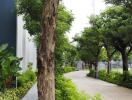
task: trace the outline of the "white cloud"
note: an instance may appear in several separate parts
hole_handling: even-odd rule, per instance
[[[72,12],[74,15],[75,19],[72,25],[71,29],[69,33],[67,33],[70,40],[71,42],[72,38],[73,37],[74,37],[76,33],[80,33],[84,28],[85,26],[86,28],[89,24],[88,19],[88,15],[89,17],[92,13],[93,14],[94,11],[93,6],[93,0],[64,0],[62,1],[68,10],[72,11]],[[102,10],[104,10],[106,6],[105,3],[101,0],[95,0],[95,14],[99,14]]]

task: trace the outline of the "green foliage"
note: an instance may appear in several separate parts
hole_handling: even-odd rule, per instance
[[[123,5],[125,7],[131,12],[132,6],[132,0],[105,0],[106,2],[107,3],[108,3],[116,5]]]
[[[83,29],[85,30],[83,31],[81,36],[76,38],[75,40],[78,42],[78,48],[77,46],[80,56],[81,60],[85,61],[83,62],[87,61],[92,62],[97,62],[97,61],[99,58],[100,51],[102,47],[102,43],[101,38],[102,40],[101,34],[97,33],[99,32],[97,31],[95,26],[92,27]]]
[[[77,92],[76,88],[75,87],[70,80],[64,79],[65,78],[61,76],[59,77],[58,78],[56,82],[56,88],[59,92],[60,89],[61,98],[58,98],[62,100],[76,100]],[[56,95],[56,100],[58,100],[58,99],[57,97],[59,96],[57,96]]]
[[[108,61],[108,58],[106,48],[102,47],[104,48],[101,48],[101,50],[99,58],[100,61]]]
[[[132,30],[131,31],[132,23],[132,19],[131,14],[126,11],[126,9],[121,6],[113,6],[109,8],[105,11],[101,13],[101,17],[102,21],[101,25],[100,30],[104,30],[102,31],[105,36],[105,38],[107,38],[110,42],[111,44],[112,42],[113,48],[114,46],[116,50],[121,52],[122,49],[126,49],[128,47],[132,48],[131,47],[131,39],[130,39],[132,36],[131,34]]]
[[[128,57],[129,61],[132,61],[132,51]]]
[[[69,57],[68,59],[69,55],[72,59],[72,57],[75,58],[72,56],[70,56],[72,52],[68,53],[67,53],[71,47],[70,43],[69,43],[67,38],[65,37],[64,32],[63,34],[59,34],[61,35],[57,34],[56,46],[55,51],[55,63],[56,67],[55,65],[56,69],[55,67],[56,73],[56,75],[59,75],[63,73],[63,68],[61,67],[65,64],[63,63],[67,63],[69,66],[69,63],[71,63],[75,60],[73,59],[69,62],[68,63],[69,59],[68,61]]]
[[[112,59],[115,61],[120,61],[122,59],[120,54],[121,53],[117,52],[113,55]]]
[[[121,6],[114,6],[107,8],[105,11],[100,14],[100,20],[102,20],[100,26],[100,28],[99,28],[104,35],[104,39],[105,37],[107,41],[108,40],[110,44],[114,47],[116,51],[120,52],[120,53],[122,56],[123,63],[122,64],[124,70],[124,76],[126,76],[125,73],[126,75],[125,71],[129,70],[128,69],[128,59],[127,59],[132,49],[132,39],[131,41],[132,35],[132,20],[131,13],[129,13],[125,7]]]
[[[66,9],[63,5],[59,5],[58,10],[58,14],[56,32],[56,39],[55,56],[55,63],[56,67],[55,69],[56,75],[61,74],[62,74],[63,70],[62,72],[62,66],[64,62],[67,58],[64,57],[67,55],[66,52],[64,56],[64,52],[68,50],[66,48],[72,47],[71,46],[66,36],[65,35],[66,32],[69,31],[70,28],[73,20],[73,16],[72,13],[67,10]],[[26,23],[25,23],[24,27],[27,29],[30,34],[35,35],[35,39],[34,39],[37,46],[38,48],[39,46],[40,38],[41,28],[40,26],[43,7],[43,0],[18,0],[18,14],[22,14],[24,15],[24,19]]]
[[[92,96],[92,100],[102,100],[102,98],[100,94],[96,94],[93,98]]]
[[[65,61],[67,61],[68,58],[66,56],[70,54],[67,54],[67,51],[71,48],[71,44],[70,44],[68,39],[65,34],[67,32],[68,32],[71,26],[72,20],[73,22],[73,17],[71,13],[72,12],[67,11],[65,7],[62,5],[60,5],[58,11],[58,18],[57,22],[56,35],[56,40],[55,55],[55,66],[56,64],[55,68],[56,67],[55,69],[56,75],[59,75],[63,73],[63,71],[62,67]]]
[[[110,74],[106,74],[108,73],[104,70],[103,70],[99,72],[99,78],[106,81],[116,84],[119,84],[123,79],[122,80],[123,76],[121,73],[117,72],[111,72]],[[104,76],[105,76],[105,77],[104,78]]]
[[[121,6],[113,6],[108,8],[99,15],[90,17],[90,21],[91,27],[87,28],[84,29],[81,36],[76,38],[76,40],[78,43],[78,49],[80,56],[81,60],[82,60],[85,62],[91,63],[91,61],[93,65],[97,66],[97,62],[100,60],[106,60],[110,62],[112,59],[116,60],[120,60],[120,54],[121,54],[123,62],[123,64],[122,65],[124,70],[123,73],[125,77],[125,71],[127,71],[128,67],[128,55],[131,53],[132,49],[132,18],[131,14],[125,7]],[[106,52],[102,51],[101,50],[102,46],[106,48]],[[114,53],[117,52],[116,54]],[[119,56],[118,54],[119,52]],[[106,55],[107,53],[107,57]],[[109,63],[108,65],[110,65]]]
[[[36,79],[36,75],[35,72],[32,71],[32,67],[30,65],[27,70],[18,76],[18,81],[17,79],[18,85],[19,86],[24,86],[27,82],[32,81],[33,83]]]
[[[127,74],[127,78],[128,79],[124,80],[124,77],[122,73],[118,72],[112,71],[108,74],[106,70],[100,70],[99,73],[99,79],[112,83],[126,87],[131,88],[132,88],[132,74],[128,73]],[[87,74],[87,76],[94,77],[95,73],[95,71],[93,70],[91,70],[90,73]]]
[[[25,85],[20,87],[16,89],[17,88],[6,90],[4,93],[0,92],[0,100],[20,100],[27,92],[32,86],[34,83],[35,82],[27,82],[29,83],[25,83]]]
[[[18,14],[22,14],[24,15],[24,19],[26,23],[25,22],[24,28],[26,28],[29,32],[29,33],[33,35],[33,34],[37,34],[40,33],[41,30],[40,23],[41,18],[42,14],[43,4],[42,0],[17,0],[18,8]]]
[[[101,95],[96,95],[95,97],[91,97],[86,94],[81,92],[82,93],[78,92],[78,91],[75,86],[71,81],[71,80],[66,79],[62,76],[58,76],[56,80],[56,100],[102,100],[100,96]]]
[[[68,66],[74,66],[75,62],[76,61],[77,61],[79,57],[78,58],[78,53],[76,47],[72,45],[67,45],[64,52],[64,57],[65,65]]]
[[[65,66],[63,69],[63,72],[66,73],[71,72],[76,70],[76,68],[74,67]]]
[[[18,77],[18,71],[20,70],[19,66],[20,62],[22,59],[15,56],[14,55],[14,54],[9,51],[10,49],[8,48],[8,44],[4,44],[0,46],[0,81],[1,79],[0,84],[0,91],[5,89],[6,88],[11,87],[11,86],[14,82],[12,81],[16,81],[14,79],[17,75]]]
[[[91,69],[87,75],[87,76],[94,77],[95,77],[95,70]]]
[[[27,71],[25,72],[24,72],[18,76],[18,81],[17,79],[18,84],[18,88],[14,88],[8,89],[3,92],[0,92],[0,100],[20,100],[27,92],[32,86],[34,83],[36,79],[36,75],[35,74],[32,70],[31,64],[29,64],[29,67]]]

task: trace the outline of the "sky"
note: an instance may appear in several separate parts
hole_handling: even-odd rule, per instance
[[[74,22],[72,24],[71,30],[67,33],[69,40],[72,41],[72,39],[75,35],[76,34],[81,33],[81,30],[82,32],[84,28],[89,26],[89,22],[88,17],[93,14],[98,14],[106,8],[106,6],[103,0],[64,0],[62,1],[66,8],[70,11],[72,11],[73,14],[75,19],[74,18]],[[95,7],[92,6],[95,5]]]

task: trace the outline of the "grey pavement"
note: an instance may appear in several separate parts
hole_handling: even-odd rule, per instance
[[[37,87],[37,82],[27,93],[22,100],[38,100]]]
[[[94,96],[96,94],[101,94],[103,98],[103,100],[132,100],[132,89],[125,88],[117,85],[106,82],[96,79],[90,78],[91,77],[86,77],[87,71],[76,71],[78,72],[73,72],[65,74],[65,77],[72,79],[73,83],[77,86],[80,91],[83,91],[88,94]]]
[[[132,100],[132,89],[130,89],[118,86],[118,85],[113,84],[99,80],[88,77],[86,77],[87,71],[77,71],[75,72],[71,72],[64,75],[67,78],[71,79],[73,82],[77,87],[80,91],[83,91],[88,94],[94,96],[96,94],[101,94],[103,98],[103,100]],[[24,97],[22,100],[36,100],[38,99],[37,90],[37,84],[35,84]]]

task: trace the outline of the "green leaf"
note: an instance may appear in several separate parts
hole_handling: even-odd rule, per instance
[[[7,49],[8,45],[9,44],[4,44],[0,46],[0,53],[5,50]]]

